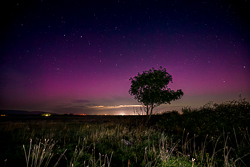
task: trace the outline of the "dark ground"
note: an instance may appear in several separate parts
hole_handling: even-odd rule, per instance
[[[7,116],[1,116],[0,119],[0,124],[13,123],[34,123],[38,122],[57,123],[64,123],[62,122],[69,123],[105,123],[109,122],[116,123],[128,123],[137,124],[141,123],[141,121],[145,120],[146,116],[136,115],[123,116],[117,115],[110,115],[106,116],[102,115],[88,115],[84,116],[76,115],[54,115],[46,117],[47,116],[35,115],[9,115]],[[155,115],[151,117],[152,121],[156,120],[160,118],[159,115]]]

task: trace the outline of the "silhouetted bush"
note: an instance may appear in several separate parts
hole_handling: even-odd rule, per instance
[[[245,156],[246,164],[250,166],[249,158],[250,160],[249,149],[250,151],[250,146],[249,142],[250,140],[248,132],[248,128],[250,124],[250,104],[245,99],[239,98],[239,99],[220,104],[209,102],[202,107],[197,109],[191,109],[190,107],[186,107],[182,109],[182,116],[175,111],[170,112],[166,112],[162,114],[162,118],[158,122],[158,127],[167,131],[175,132],[178,131],[177,135],[187,134],[190,136],[198,136],[195,142],[199,145],[204,139],[208,135],[209,140],[216,138],[222,137],[223,139],[218,142],[218,146],[222,148],[224,147],[225,141],[233,149],[235,157],[241,157]],[[208,152],[212,152],[212,150],[208,150]]]

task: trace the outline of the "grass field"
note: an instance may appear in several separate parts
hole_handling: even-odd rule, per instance
[[[249,133],[250,111],[250,103],[242,99],[220,104],[215,104],[209,103],[202,107],[197,109],[192,109],[187,107],[182,110],[183,114],[173,111],[152,116],[149,125],[143,124],[145,116],[59,116],[43,117],[39,116],[13,117],[1,117],[0,129],[1,133],[0,142],[1,149],[0,156],[0,166],[11,167],[18,163],[21,166],[31,166],[35,167],[54,166],[66,167],[87,166],[135,167],[144,166],[185,166],[189,167],[198,166],[250,166],[250,137]]]

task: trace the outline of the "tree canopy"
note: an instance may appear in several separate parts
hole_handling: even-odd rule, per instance
[[[154,108],[162,104],[166,104],[166,103],[170,104],[171,101],[175,100],[180,99],[183,95],[184,94],[180,88],[176,92],[167,87],[170,81],[171,83],[172,81],[172,76],[168,73],[166,72],[166,68],[162,68],[160,65],[160,67],[157,71],[153,68],[148,71],[143,71],[143,73],[142,74],[138,73],[138,75],[134,77],[129,79],[131,82],[131,88],[129,89],[129,93],[130,95],[134,95],[134,97],[138,102],[143,103],[146,107],[146,114],[148,115],[152,115],[153,108]]]

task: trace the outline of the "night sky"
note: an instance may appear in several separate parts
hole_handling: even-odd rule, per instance
[[[131,84],[128,78],[136,76],[140,72],[147,71],[153,67],[157,69],[162,65],[173,78],[173,82],[168,85],[172,90],[182,89],[184,96],[179,100],[173,102],[169,105],[162,105],[154,109],[154,111],[181,110],[182,107],[189,106],[193,108],[200,107],[210,101],[220,103],[239,98],[240,93],[249,102],[250,94],[250,50],[249,43],[250,29],[248,16],[250,9],[248,0],[227,1],[223,0],[200,0],[194,1],[154,0],[150,1],[144,0],[97,0],[45,0],[35,1],[22,0],[9,2],[6,6],[2,5],[1,10],[7,10],[1,17],[0,78],[0,110],[9,110],[45,111],[55,113],[96,114],[133,114],[134,109],[138,108],[140,104],[128,93]]]

